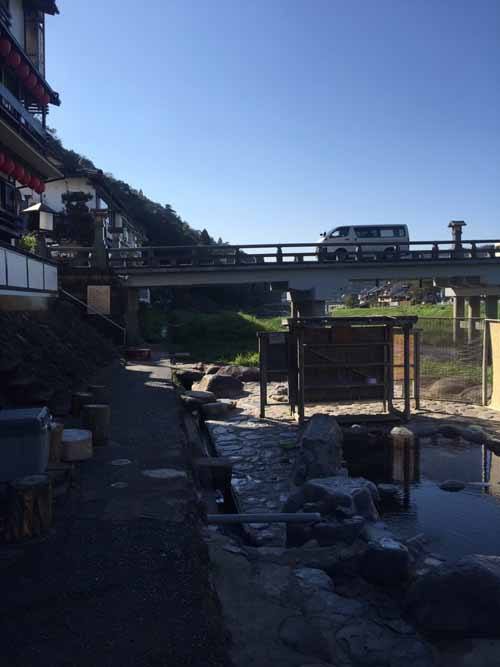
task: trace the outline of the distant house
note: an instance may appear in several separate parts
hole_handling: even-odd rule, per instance
[[[142,246],[147,238],[142,227],[129,216],[123,203],[111,190],[106,179],[101,171],[87,169],[46,181],[44,203],[55,212],[54,236],[64,244],[85,245],[92,244],[94,231],[98,228],[95,223],[98,217],[102,220],[102,231],[106,245],[110,248],[132,248]],[[22,193],[28,206],[31,202],[32,194],[27,189],[23,189]]]

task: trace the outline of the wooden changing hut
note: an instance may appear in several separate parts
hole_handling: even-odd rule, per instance
[[[382,402],[382,412],[377,418],[397,418],[406,419],[410,417],[412,396],[418,408],[419,394],[419,344],[418,333],[414,328],[418,317],[367,316],[363,317],[326,317],[292,318],[288,320],[288,331],[276,334],[266,332],[259,334],[261,417],[265,416],[267,404],[267,383],[274,380],[287,381],[290,410],[300,423],[305,419],[305,405],[338,402],[357,402],[378,401]],[[402,409],[397,409],[394,404],[396,398],[402,402]],[[363,415],[356,415],[355,420],[363,419]]]

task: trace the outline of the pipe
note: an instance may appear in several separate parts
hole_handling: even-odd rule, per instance
[[[207,522],[210,524],[220,524],[267,523],[313,523],[321,521],[321,515],[318,513],[257,513],[253,514],[249,513],[243,514],[207,514]]]

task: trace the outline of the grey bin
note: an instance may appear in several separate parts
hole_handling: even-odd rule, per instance
[[[47,407],[15,409],[0,410],[0,482],[6,482],[29,475],[44,473],[48,464],[50,436],[50,416]]]

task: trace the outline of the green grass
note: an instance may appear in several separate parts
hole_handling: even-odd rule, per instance
[[[248,366],[258,366],[258,353],[257,332],[262,331],[279,331],[281,327],[281,317],[267,318],[260,318],[241,312],[224,311],[216,313],[200,313],[189,311],[177,310],[170,313],[168,318],[169,340],[179,350],[190,352],[193,360],[197,359],[205,361],[229,363]]]
[[[343,307],[332,309],[331,315],[335,317],[357,316],[396,315],[416,315],[420,317],[429,318],[433,317],[438,318],[452,318],[452,304],[439,304],[435,305],[429,304],[424,305],[405,305],[396,307],[382,306],[378,307],[362,308],[357,307],[353,308],[343,308]]]

